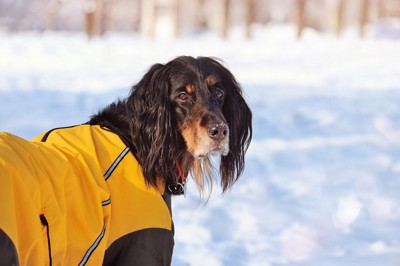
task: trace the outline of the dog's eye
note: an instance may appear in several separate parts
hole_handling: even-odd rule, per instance
[[[216,95],[218,99],[222,99],[224,96],[224,92],[220,89],[216,89],[215,94]]]
[[[181,92],[177,97],[179,100],[184,101],[188,100],[188,94],[185,92]]]

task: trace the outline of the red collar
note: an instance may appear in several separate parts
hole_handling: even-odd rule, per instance
[[[181,167],[177,159],[175,159],[175,162],[178,173],[180,178],[179,181],[185,183],[186,183],[186,181],[188,174],[184,175],[181,169]]]
[[[181,167],[177,159],[175,159],[175,164],[179,175],[179,179],[176,183],[168,185],[168,188],[172,195],[180,195],[185,194],[185,186],[187,179],[187,175],[184,175],[182,171]]]

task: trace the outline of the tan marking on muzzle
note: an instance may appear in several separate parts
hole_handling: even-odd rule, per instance
[[[190,126],[186,126],[181,129],[181,133],[185,141],[189,152],[194,153],[194,152],[196,149],[196,142],[195,140],[197,135],[196,130],[194,127]]]
[[[213,155],[213,150],[220,149],[221,155],[226,155],[229,150],[228,146],[229,142],[229,136],[227,136],[222,140],[215,140],[209,136],[208,127],[201,126],[199,119],[195,119],[185,124],[180,127],[181,133],[185,141],[188,150],[193,156],[197,157],[201,157],[208,156],[209,154]]]

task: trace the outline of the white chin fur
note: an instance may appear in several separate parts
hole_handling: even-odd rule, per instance
[[[229,153],[229,149],[228,147],[225,147],[221,148],[215,149],[211,151],[210,150],[210,155],[215,156],[225,156]]]
[[[196,151],[193,154],[193,156],[199,159],[202,159],[208,157],[209,155],[214,156],[226,156],[229,152],[229,146],[227,145],[222,146],[224,147],[210,147]]]
[[[212,140],[207,136],[207,137],[200,139],[198,139],[196,144],[196,149],[191,151],[194,157],[199,159],[203,159],[209,156],[209,155],[214,156],[226,156],[229,152],[229,136],[226,137],[223,141],[219,142]]]

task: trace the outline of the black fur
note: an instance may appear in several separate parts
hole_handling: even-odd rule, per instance
[[[201,121],[206,124],[213,120],[221,121],[229,126],[229,153],[225,156],[221,156],[220,173],[223,191],[227,190],[239,177],[242,173],[244,168],[244,156],[252,137],[252,114],[243,97],[240,86],[231,73],[216,60],[206,57],[195,58],[186,56],[181,56],[164,65],[160,64],[155,64],[132,89],[128,97],[113,103],[92,117],[89,123],[93,125],[100,125],[109,129],[117,134],[133,151],[142,168],[145,179],[150,185],[156,185],[157,177],[163,177],[168,185],[176,183],[179,178],[175,160],[179,161],[185,174],[190,171],[196,158],[190,154],[180,129],[191,117],[195,112],[200,113],[202,108],[207,109],[208,115],[203,117]],[[195,84],[196,92],[190,95],[188,100],[179,100],[179,94],[187,84]],[[211,75],[218,78],[218,82],[211,86],[204,85],[206,78]],[[219,92],[218,94],[213,86],[223,91],[223,98]]]

